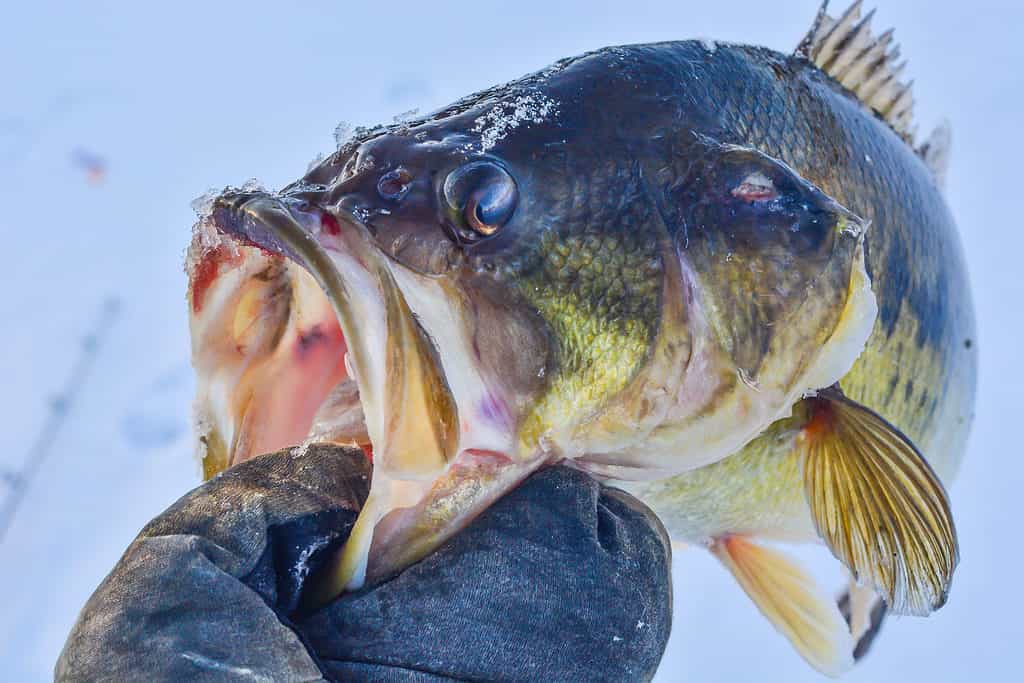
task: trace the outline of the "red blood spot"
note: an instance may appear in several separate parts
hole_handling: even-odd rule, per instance
[[[235,265],[241,258],[240,254],[229,249],[225,245],[220,245],[202,255],[192,274],[191,281],[191,295],[193,312],[198,313],[202,308],[207,291],[219,274],[222,263]]]
[[[322,228],[326,234],[333,236],[339,235],[341,231],[339,223],[333,214],[325,211],[321,216],[321,222]]]

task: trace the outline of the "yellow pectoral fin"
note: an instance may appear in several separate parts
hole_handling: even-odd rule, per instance
[[[716,541],[711,547],[712,552],[732,573],[742,588],[774,626],[787,637],[808,663],[823,674],[834,677],[839,676],[853,665],[853,641],[849,628],[833,598],[820,589],[812,578],[783,553],[737,536],[731,536]]]
[[[836,389],[829,389],[810,400],[811,419],[801,438],[807,453],[804,468],[805,492],[817,530],[837,558],[848,567],[856,579],[876,589],[895,614],[926,615],[944,605],[958,557],[957,539],[946,492],[936,475],[908,438],[874,412],[846,398]]]

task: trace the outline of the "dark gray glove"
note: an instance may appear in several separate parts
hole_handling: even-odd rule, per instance
[[[421,681],[471,680],[536,681],[622,681],[650,679],[667,643],[671,620],[670,545],[662,526],[647,508],[623,492],[602,487],[582,473],[560,467],[540,472],[500,501],[438,551],[385,584],[344,596],[311,616],[297,610],[304,581],[345,540],[368,488],[369,472],[361,452],[320,445],[295,458],[287,451],[265,455],[235,467],[189,493],[145,527],[84,607],[56,664],[56,680]]]

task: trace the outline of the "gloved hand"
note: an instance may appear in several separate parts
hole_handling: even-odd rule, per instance
[[[421,681],[470,680],[537,681],[624,681],[650,679],[666,646],[671,618],[670,547],[663,527],[647,508],[623,492],[602,487],[585,475],[561,466],[540,472],[491,508],[438,551],[385,584],[344,596],[312,615],[297,610],[305,579],[345,540],[368,489],[369,470],[361,451],[316,445],[299,457],[283,450],[242,463],[192,491],[145,527],[84,607],[56,665],[56,680]]]

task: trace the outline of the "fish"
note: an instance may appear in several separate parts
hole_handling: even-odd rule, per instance
[[[422,116],[362,130],[279,192],[252,184],[227,188],[203,202],[187,260],[199,452],[207,478],[258,453],[320,441],[360,446],[374,465],[370,492],[348,540],[307,592],[311,605],[389,578],[433,551],[497,499],[542,467],[565,463],[636,495],[656,512],[674,539],[708,549],[810,665],[829,676],[842,675],[869,646],[885,613],[927,615],[946,603],[960,553],[947,489],[963,458],[973,413],[978,358],[972,298],[959,235],[941,188],[950,142],[945,128],[917,145],[911,92],[889,30],[876,36],[859,0],[836,18],[823,6],[794,53],[700,39],[611,47],[576,56]],[[849,572],[849,593],[837,601],[774,543],[822,543]]]

